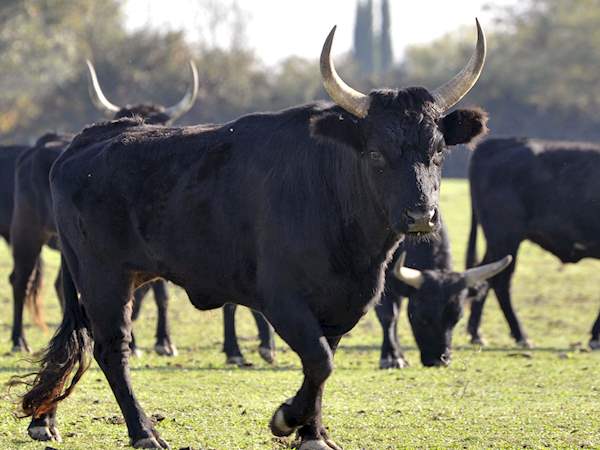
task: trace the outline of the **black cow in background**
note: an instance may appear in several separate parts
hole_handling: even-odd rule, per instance
[[[22,401],[23,414],[33,417],[28,430],[32,438],[42,440],[57,438],[56,405],[69,394],[86,369],[91,351],[108,380],[125,419],[131,443],[136,448],[169,448],[142,409],[133,392],[128,362],[131,327],[129,301],[133,289],[160,276],[184,287],[193,305],[202,310],[218,308],[231,301],[261,311],[279,334],[300,357],[305,379],[296,394],[277,409],[269,425],[276,436],[287,436],[298,430],[302,449],[340,449],[329,438],[320,416],[324,383],[333,371],[333,355],[341,339],[380,298],[387,266],[404,235],[425,236],[437,229],[441,170],[446,147],[471,141],[485,131],[485,114],[475,109],[459,109],[445,115],[474,85],[481,72],[485,55],[485,39],[478,23],[478,46],[465,69],[432,93],[424,88],[375,90],[366,96],[346,85],[336,73],[330,53],[335,27],[326,39],[321,56],[321,71],[325,88],[335,103],[312,103],[273,113],[253,113],[221,126],[172,128],[155,127],[130,119],[96,125],[81,132],[51,168],[50,181],[62,249],[65,310],[63,321],[44,354],[40,370]],[[151,175],[158,183],[142,182]]]
[[[143,104],[135,106],[119,107],[108,101],[102,91],[92,64],[87,61],[90,77],[89,89],[92,100],[97,107],[107,115],[114,114],[114,118],[130,117],[139,116],[145,118],[145,123],[170,125],[192,107],[197,96],[198,86],[197,68],[190,62],[193,78],[193,84],[184,97],[178,104],[170,108],[164,108],[160,106]],[[136,320],[140,312],[143,298],[148,289],[152,286],[158,310],[157,341],[155,348],[159,354],[174,355],[178,352],[170,339],[167,322],[167,296],[165,284],[160,280],[141,287],[135,293],[137,299],[133,306],[132,320]],[[242,354],[238,342],[235,323],[236,304],[228,304],[223,307],[224,335],[223,351],[226,355],[226,363],[241,366],[249,365]],[[251,310],[258,329],[259,345],[258,352],[262,359],[269,363],[274,363],[275,348],[273,330],[262,314]]]
[[[7,243],[10,243],[10,224],[12,216],[14,188],[14,169],[18,156],[24,151],[30,147],[26,146],[18,145],[9,146],[0,146],[0,236],[5,239]]]
[[[397,324],[403,296],[408,298],[408,315],[415,340],[420,351],[422,364],[426,366],[444,366],[449,364],[451,356],[452,333],[455,326],[462,315],[464,305],[467,300],[469,289],[492,277],[507,267],[511,259],[510,255],[497,262],[460,273],[452,271],[450,244],[447,229],[440,216],[440,231],[438,235],[426,240],[415,241],[409,239],[401,243],[394,257],[394,269],[388,269],[381,301],[375,308],[376,313],[383,330],[383,340],[381,348],[380,368],[384,369],[408,367],[408,363],[403,354],[397,335]]]
[[[12,218],[14,198],[15,167],[16,162],[20,154],[30,148],[29,146],[19,145],[9,145],[7,146],[0,146],[0,234],[10,246],[10,226]],[[44,320],[38,305],[31,302],[26,303],[30,308],[33,320],[39,327],[44,327]],[[32,284],[40,280],[38,279],[31,279]],[[41,259],[35,264],[42,264]]]
[[[71,141],[73,135],[49,133],[39,139],[34,146],[20,153],[15,165],[13,178],[14,204],[11,217],[10,232],[14,266],[10,278],[13,289],[14,308],[11,338],[13,352],[30,351],[23,330],[23,307],[25,303],[31,303],[39,321],[43,321],[41,314],[41,301],[42,261],[40,257],[42,247],[47,244],[52,248],[57,249],[56,240],[57,233],[53,214],[51,193],[48,179],[51,167],[56,159]],[[187,112],[193,105],[197,96],[199,82],[196,68],[191,61],[192,83],[182,100],[175,105],[167,108],[159,105],[147,104],[130,105],[119,107],[109,101],[104,95],[98,82],[95,70],[91,62],[87,61],[89,80],[89,90],[92,101],[103,113],[112,115],[116,118],[129,117],[142,117],[146,123],[159,124],[167,124],[173,122]],[[152,288],[158,310],[158,317],[155,350],[162,355],[175,355],[177,351],[170,338],[167,313],[168,297],[165,283],[160,280],[136,290],[134,308],[137,318],[143,297],[148,290]],[[57,295],[61,298],[60,273],[55,283]],[[140,354],[133,339],[131,349]]]
[[[469,170],[472,207],[472,221],[467,254],[467,268],[476,265],[476,244],[478,223],[482,227],[487,243],[483,264],[506,254],[513,255],[513,261],[506,271],[491,280],[489,284],[494,290],[509,326],[511,334],[518,344],[527,347],[530,343],[512,307],[510,286],[518,249],[522,240],[530,240],[557,257],[564,263],[574,263],[586,257],[600,258],[600,145],[589,143],[548,141],[523,138],[488,139],[478,146],[472,155]],[[479,302],[473,302],[468,327],[473,343],[483,344],[479,329],[483,307],[490,287],[486,287]],[[593,325],[589,344],[592,349],[600,348],[600,315]]]

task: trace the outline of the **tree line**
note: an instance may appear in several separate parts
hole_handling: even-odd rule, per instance
[[[193,57],[200,71],[201,90],[198,102],[182,123],[222,122],[254,110],[271,110],[326,97],[320,84],[317,60],[291,56],[274,69],[266,67],[254,51],[243,46],[243,13],[222,2],[208,2],[209,31],[218,24],[236,31],[228,45],[219,48],[211,38],[190,43],[183,33],[150,28],[133,31],[125,29],[122,1],[66,0],[4,0],[0,6],[0,133],[2,143],[29,142],[47,130],[75,131],[100,118],[88,98],[84,59],[93,59],[106,94],[115,103],[123,104],[149,100],[163,104],[173,104],[181,97],[188,82],[187,61]],[[493,9],[494,22],[485,24],[489,46],[488,59],[481,79],[465,102],[483,106],[490,114],[492,135],[515,135],[574,140],[600,140],[600,0],[526,0],[513,7]],[[417,84],[432,88],[447,80],[462,67],[472,52],[475,39],[473,26],[464,27],[428,44],[409,47],[401,60],[394,60],[391,38],[393,27],[388,0],[358,0],[354,47],[346,57],[336,62],[347,81],[363,91],[382,86],[395,87]],[[464,176],[469,151],[454,151],[446,165],[446,175]]]

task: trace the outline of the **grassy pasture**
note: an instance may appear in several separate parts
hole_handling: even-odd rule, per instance
[[[453,363],[448,369],[426,369],[421,367],[404,311],[400,331],[412,367],[398,371],[377,371],[381,333],[374,314],[370,312],[342,342],[336,358],[336,370],[326,385],[324,418],[333,438],[347,449],[378,449],[459,447],[463,448],[524,447],[600,447],[600,354],[585,351],[590,328],[600,306],[597,274],[600,262],[590,260],[564,267],[556,259],[527,242],[522,246],[513,287],[515,306],[536,348],[525,353],[515,348],[493,294],[488,303],[481,328],[489,346],[479,350],[468,345],[464,317],[456,328]],[[181,355],[168,360],[151,353],[156,314],[151,298],[147,299],[140,319],[135,326],[139,345],[146,350],[144,358],[132,360],[132,375],[137,394],[147,413],[164,415],[157,428],[174,449],[278,449],[291,447],[289,440],[275,440],[269,433],[268,422],[274,409],[300,386],[301,374],[298,358],[278,340],[277,365],[271,368],[260,360],[255,350],[258,344],[253,321],[247,311],[238,311],[238,331],[247,358],[256,364],[250,369],[227,368],[221,351],[222,331],[221,311],[201,312],[194,310],[181,290],[171,286],[172,335]],[[128,438],[121,414],[101,371],[94,364],[71,397],[59,407],[59,426],[65,442],[50,446],[61,449],[111,449],[128,447]],[[12,374],[25,373],[30,365],[21,355],[10,355],[11,294],[7,280],[12,264],[8,248],[0,244],[0,382],[4,384]],[[443,213],[451,234],[456,267],[462,267],[470,218],[467,182],[445,179],[442,198]],[[8,395],[3,387],[0,404],[0,449],[44,449],[46,445],[28,440],[26,432],[27,422],[14,418],[13,394]],[[52,284],[58,259],[55,252],[45,251],[47,266],[44,294],[51,328],[59,322],[59,311]],[[31,346],[39,350],[50,337],[30,325],[25,329]]]

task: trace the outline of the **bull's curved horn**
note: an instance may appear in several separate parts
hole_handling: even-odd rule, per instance
[[[166,108],[165,112],[170,118],[170,122],[173,122],[179,118],[193,107],[197,97],[199,88],[199,80],[197,68],[191,59],[189,63],[192,75],[192,83],[184,96],[176,105]]]
[[[464,272],[464,276],[467,286],[471,287],[494,276],[506,268],[512,261],[512,255],[508,255],[498,261],[469,269]]]
[[[424,282],[424,278],[422,273],[418,270],[406,267],[404,267],[404,264],[406,256],[406,252],[403,252],[394,267],[393,273],[398,279],[408,285],[417,289],[420,289]]]
[[[112,116],[122,108],[110,102],[105,96],[101,88],[97,78],[96,72],[93,65],[89,59],[86,61],[89,73],[89,78],[88,91],[93,104],[106,115]]]
[[[334,26],[327,37],[323,46],[320,59],[320,68],[323,84],[326,91],[333,101],[345,110],[358,117],[362,118],[367,117],[370,101],[368,96],[348,86],[339,76],[336,71],[331,54],[331,49],[336,27]]]
[[[476,18],[477,34],[477,42],[475,50],[465,67],[456,75],[450,80],[436,89],[433,93],[436,105],[441,112],[445,112],[461,100],[471,89],[477,81],[483,68],[486,54],[486,40],[485,35],[477,19]]]

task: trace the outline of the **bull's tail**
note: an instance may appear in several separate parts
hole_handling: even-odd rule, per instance
[[[32,273],[29,279],[26,291],[25,300],[25,304],[27,307],[34,323],[45,332],[48,329],[45,321],[43,305],[43,299],[41,294],[43,277],[43,262],[40,256],[37,260]]]
[[[65,306],[62,323],[41,356],[39,361],[41,368],[39,372],[20,377],[13,377],[9,382],[9,386],[24,384],[28,385],[28,390],[22,397],[21,406],[24,417],[30,416],[37,417],[52,410],[57,403],[67,397],[88,367],[91,360],[90,356],[93,342],[89,331],[89,324],[82,306],[80,303],[72,276],[63,257],[62,262],[62,278]]]
[[[468,243],[466,258],[466,269],[473,267],[477,264],[477,243],[478,221],[474,198],[471,192],[471,211],[472,215],[471,220],[471,226]]]

